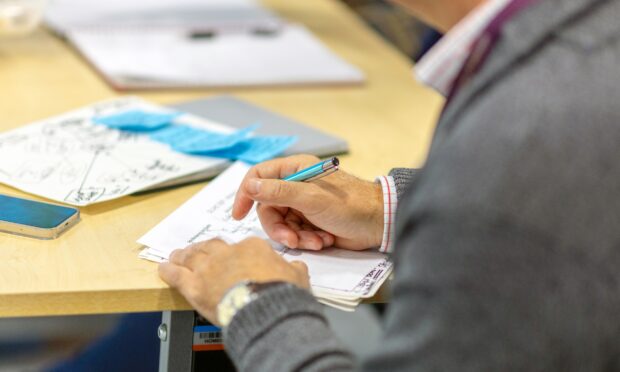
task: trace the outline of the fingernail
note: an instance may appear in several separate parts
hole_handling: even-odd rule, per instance
[[[250,180],[249,180],[247,188],[249,193],[254,194],[258,194],[260,190],[261,185],[261,181],[260,181],[256,179],[252,179]]]
[[[290,247],[290,243],[286,240],[282,240],[282,244],[287,247]]]

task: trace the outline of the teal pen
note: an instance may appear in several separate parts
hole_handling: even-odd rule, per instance
[[[332,158],[321,162],[297,172],[282,179],[286,181],[299,182],[306,182],[315,180],[326,176],[338,170],[339,163],[339,159],[336,157]]]

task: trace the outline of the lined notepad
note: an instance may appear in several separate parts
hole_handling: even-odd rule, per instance
[[[249,169],[249,165],[237,161],[213,181],[137,241],[146,247],[140,254],[141,258],[158,262],[166,261],[173,250],[190,244],[215,238],[220,238],[232,244],[252,236],[268,239],[254,209],[243,221],[236,221],[231,216],[232,203],[237,189]],[[290,249],[276,242],[269,240],[273,248],[287,261],[303,261],[308,266],[312,291],[316,298],[322,303],[347,311],[353,310],[365,298],[372,297],[391,273],[392,265],[387,256],[377,250],[353,251],[335,248],[325,249],[319,252]]]

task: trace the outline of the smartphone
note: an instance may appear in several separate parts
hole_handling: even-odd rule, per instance
[[[30,200],[13,197],[4,195],[0,195],[0,231],[31,237],[42,239],[53,239],[59,236],[63,232],[75,224],[79,221],[79,210],[73,208]]]

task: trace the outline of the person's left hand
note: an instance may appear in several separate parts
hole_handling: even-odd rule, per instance
[[[159,275],[166,283],[175,288],[184,296],[194,309],[214,324],[218,325],[217,318],[217,306],[227,291],[239,282],[246,280],[261,282],[281,281],[291,283],[305,289],[310,289],[307,266],[302,262],[295,262],[289,263],[276,253],[266,241],[258,238],[249,238],[237,244],[230,245],[220,240],[213,240],[194,244],[184,249],[176,250],[170,256],[169,263],[162,263],[159,267]]]

